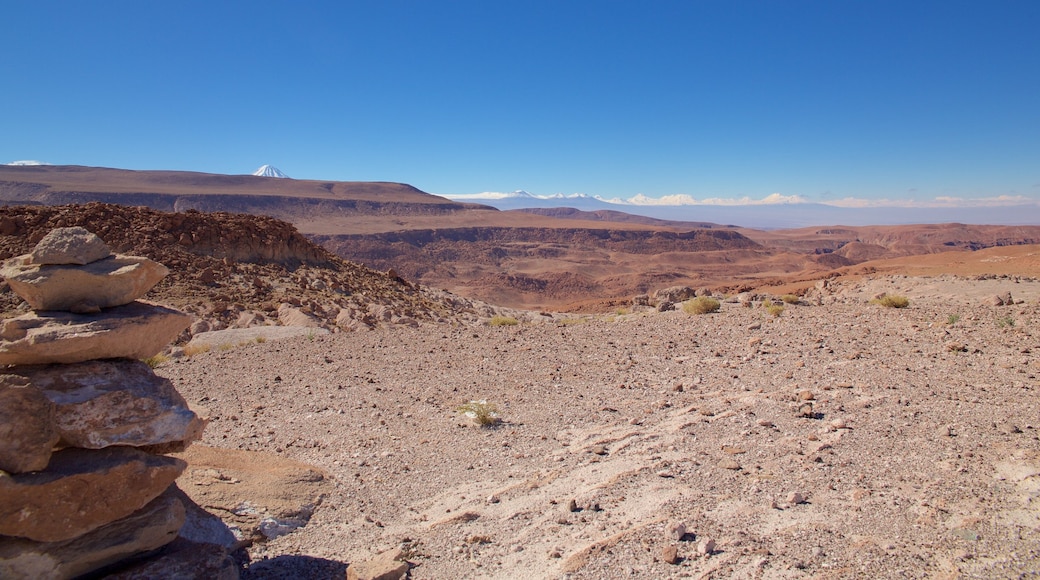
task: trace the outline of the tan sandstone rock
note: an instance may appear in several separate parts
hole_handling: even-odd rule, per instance
[[[347,569],[347,580],[400,580],[406,577],[410,566],[405,559],[405,554],[399,547],[382,553],[370,560],[362,562],[352,562]]]
[[[0,271],[12,290],[26,301],[33,310],[58,310],[85,313],[96,312],[100,309],[124,305],[141,297],[170,272],[165,266],[143,257],[117,255],[83,265],[44,265],[32,263],[29,255],[9,259]]]
[[[142,359],[155,355],[190,324],[190,316],[179,311],[138,300],[126,305],[110,309],[100,315],[84,315],[61,312],[32,313],[0,321],[0,365],[72,363],[102,358],[125,358]]]
[[[83,265],[109,257],[112,253],[107,245],[98,236],[82,227],[72,227],[56,228],[43,237],[29,255],[32,264],[51,265],[74,264]]]
[[[0,470],[17,473],[41,470],[46,467],[50,459],[53,447],[58,443],[59,436],[54,424],[55,408],[53,404],[42,392],[31,386],[26,378],[9,374],[1,374],[0,379]]]
[[[111,447],[101,450],[66,449],[54,453],[46,470],[18,475],[0,474],[0,535],[22,537],[41,542],[59,542],[75,538],[133,513],[158,496],[169,487],[185,468],[185,462],[171,457],[151,455],[130,447]]]
[[[0,578],[32,578],[65,579],[81,576],[138,554],[150,552],[173,541],[184,520],[184,507],[173,494],[164,494],[129,516],[103,526],[77,538],[55,542],[39,542],[18,538],[0,538]],[[152,576],[157,578],[169,576]]]
[[[124,359],[105,359],[65,365],[41,365],[12,367],[9,371],[12,375],[20,377],[42,392],[55,406],[54,423],[64,445],[89,449],[99,449],[115,445],[148,446],[179,442],[189,443],[201,437],[205,422],[187,407],[187,403],[168,380],[158,376],[143,362]]]

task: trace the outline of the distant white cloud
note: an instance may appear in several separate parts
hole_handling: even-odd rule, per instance
[[[681,206],[724,206],[729,207],[790,205],[814,203],[843,208],[948,208],[1003,207],[1026,205],[1040,205],[1040,200],[1020,195],[1003,195],[990,197],[968,198],[941,196],[927,200],[911,199],[872,199],[848,197],[841,199],[826,199],[815,202],[799,195],[770,194],[758,200],[750,197],[730,198],[716,197],[697,199],[687,194],[679,194],[654,197],[638,194],[628,198],[604,198],[600,196],[581,194],[536,195],[522,190],[509,193],[487,192],[472,194],[446,194],[448,198],[459,201],[480,200],[520,200],[524,199],[545,200],[594,199],[604,203],[626,206],[676,207]]]
[[[578,193],[572,194],[535,195],[522,190],[509,193],[499,192],[486,192],[474,194],[445,194],[444,196],[457,201],[518,199],[527,198],[545,200],[593,199],[606,203],[621,205],[648,206],[680,206],[713,205],[738,206],[745,205],[769,205],[807,203],[807,199],[797,195],[785,195],[774,193],[761,199],[753,199],[749,197],[735,198],[708,198],[700,200],[686,194],[679,194],[656,197],[650,197],[643,194],[637,194],[629,198],[605,198],[598,196]]]
[[[847,208],[868,208],[885,207],[908,208],[945,208],[1000,207],[1026,205],[1040,205],[1038,200],[1019,195],[999,195],[1001,196],[974,198],[963,198],[948,196],[941,196],[928,200],[906,200],[847,198],[823,202],[828,205]]]
[[[47,165],[51,165],[50,163],[33,160],[18,160],[20,161],[15,161],[5,164],[11,166],[32,166]]]

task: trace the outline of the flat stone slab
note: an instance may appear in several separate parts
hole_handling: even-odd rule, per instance
[[[65,449],[54,453],[46,470],[16,475],[0,473],[0,535],[26,538],[40,542],[59,542],[76,538],[134,513],[164,492],[186,468],[186,462],[176,458],[149,454],[131,447],[112,447],[101,450]]]
[[[201,346],[205,345],[215,347],[226,344],[231,345],[237,345],[250,342],[254,342],[259,338],[263,341],[293,338],[303,336],[315,336],[329,334],[328,329],[296,326],[257,326],[241,329],[229,329],[205,332],[194,335],[188,345],[193,346]]]
[[[40,542],[19,538],[0,538],[0,578],[75,578],[136,555],[153,551],[174,541],[185,519],[185,508],[175,494],[168,491],[129,516],[103,526],[75,539],[57,542]],[[150,576],[156,578],[170,576]]]
[[[83,265],[43,265],[32,262],[31,254],[9,259],[0,270],[0,275],[5,278],[12,291],[25,300],[33,310],[57,310],[84,313],[96,312],[101,309],[127,304],[143,296],[170,271],[164,266],[145,257],[115,255]]]
[[[101,314],[88,315],[59,312],[38,312],[0,321],[0,365],[23,365],[61,363],[67,364],[105,358],[122,358],[143,359],[156,355],[191,323],[191,317],[177,310],[138,300],[126,305],[110,309]]]
[[[106,359],[63,365],[39,365],[10,367],[7,378],[19,378],[41,392],[54,407],[53,424],[64,446],[92,449],[99,449],[115,445],[140,447],[180,442],[187,444],[200,438],[206,422],[189,409],[186,402],[169,380],[158,376],[143,362],[125,359]],[[6,377],[0,374],[0,381]]]

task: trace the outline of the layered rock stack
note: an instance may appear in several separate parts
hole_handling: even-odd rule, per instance
[[[31,305],[32,313],[0,321],[0,578],[69,578],[91,573],[156,550],[175,540],[185,518],[185,506],[174,482],[186,467],[182,460],[161,454],[180,450],[200,437],[206,422],[191,411],[169,381],[155,375],[143,359],[154,356],[190,324],[190,317],[178,311],[138,300],[169,272],[165,267],[146,258],[113,254],[101,239],[82,228],[58,228],[43,238],[31,253],[11,259],[0,270],[11,289]]]

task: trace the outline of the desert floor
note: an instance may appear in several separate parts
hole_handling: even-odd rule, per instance
[[[557,316],[515,326],[457,326],[430,324],[235,345],[170,361],[156,369],[212,420],[180,485],[203,506],[263,501],[251,494],[283,495],[270,501],[318,503],[306,527],[249,548],[251,578],[341,577],[347,564],[402,545],[410,556],[412,578],[888,578],[1023,577],[1040,571],[1040,337],[1040,283],[1035,281],[884,277],[839,285],[817,305],[787,305],[781,316],[730,302],[711,315],[653,311],[578,317]],[[457,407],[474,399],[496,404],[503,422],[495,428],[472,427]],[[910,296],[908,309],[886,309],[867,301],[885,291]],[[988,297],[1008,291],[1022,304],[989,306]]]

